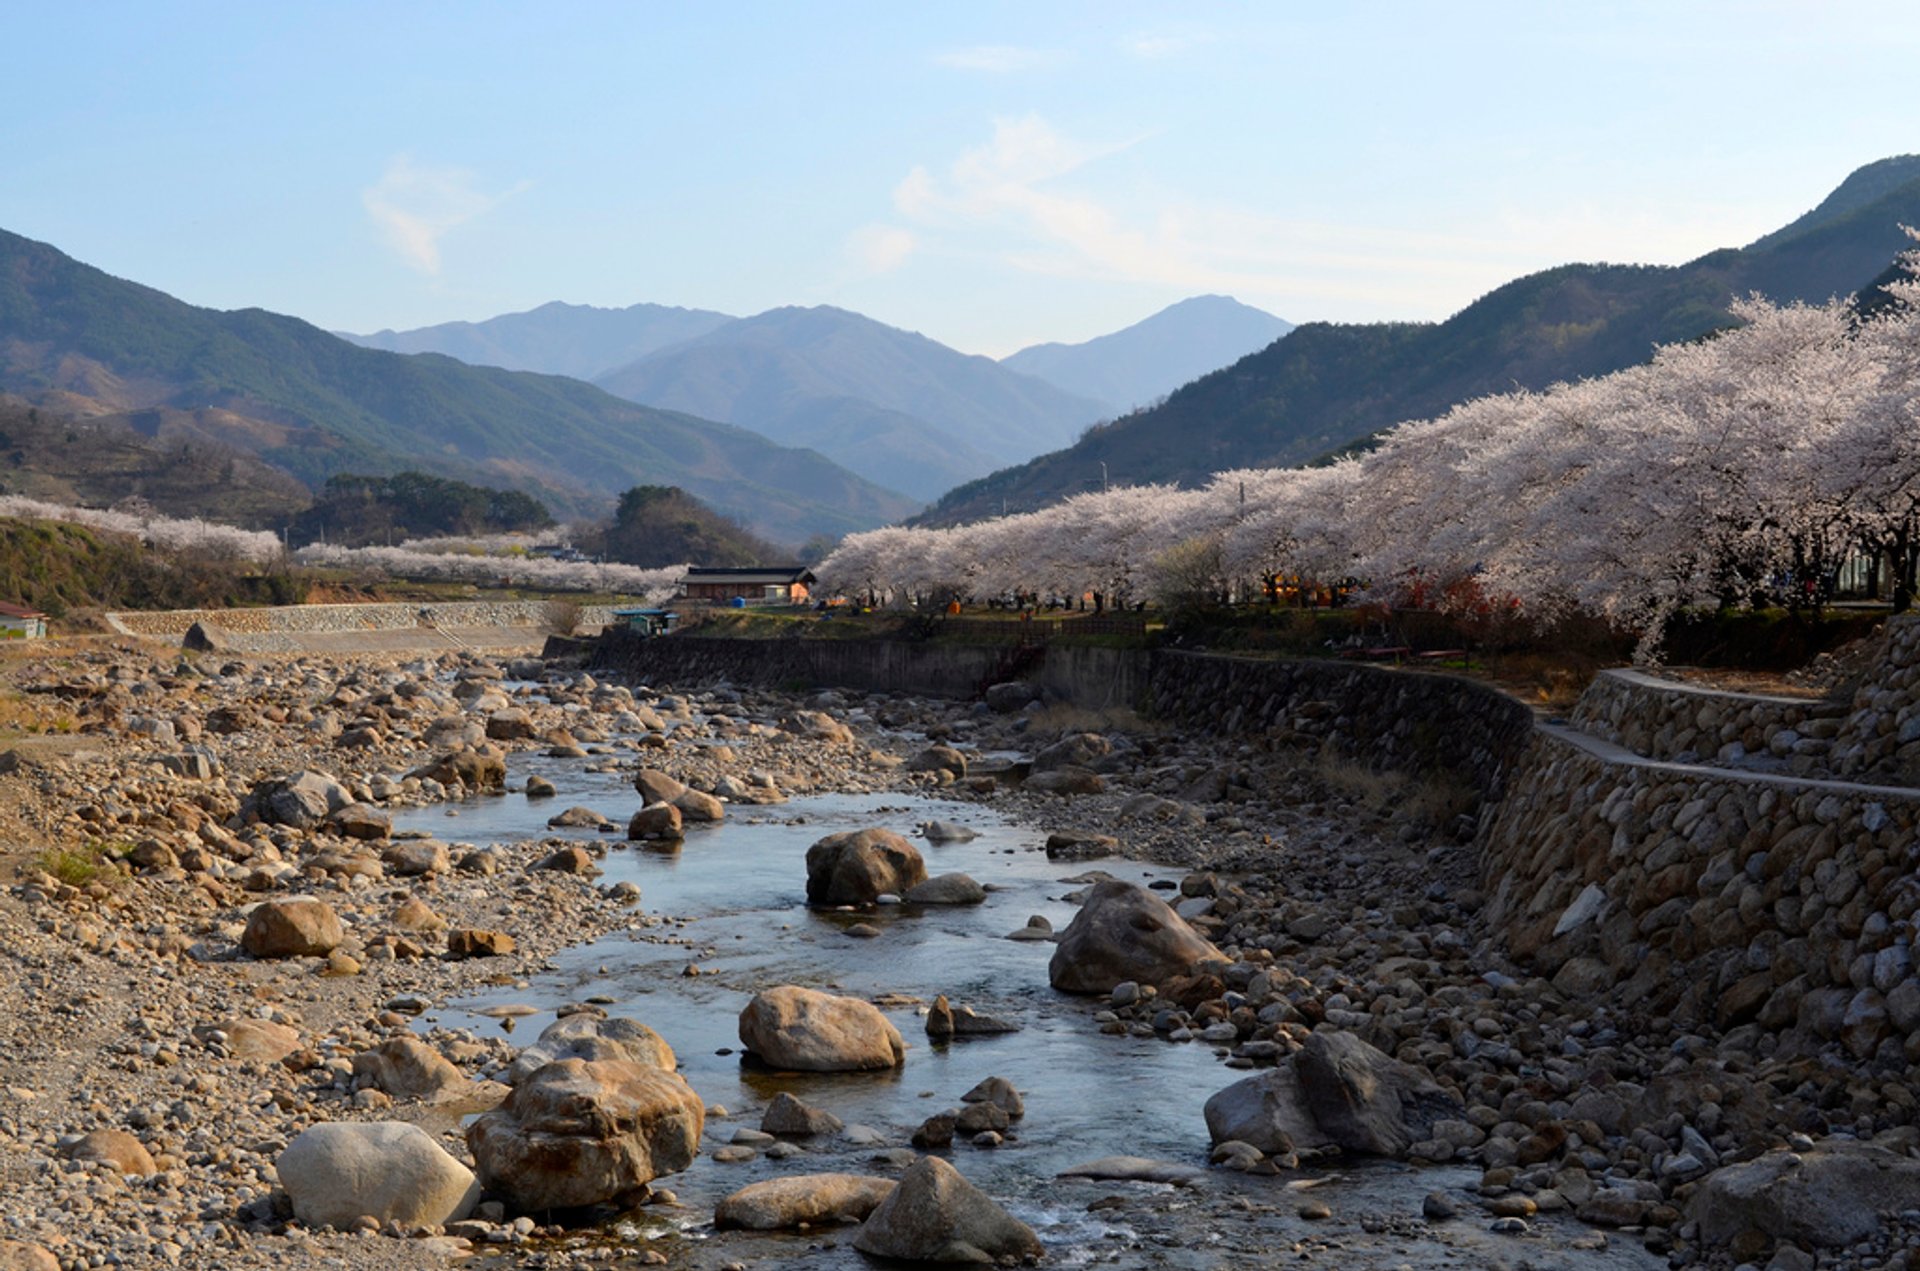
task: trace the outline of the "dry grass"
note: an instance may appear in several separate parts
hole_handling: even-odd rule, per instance
[[[1316,779],[1329,793],[1343,798],[1376,815],[1431,825],[1444,825],[1459,816],[1471,813],[1479,802],[1479,793],[1469,782],[1453,774],[1414,775],[1394,770],[1377,770],[1326,745],[1313,756],[1310,769]]]
[[[1137,734],[1162,734],[1168,731],[1166,724],[1146,719],[1129,707],[1088,707],[1056,701],[1030,716],[1033,731],[1066,734],[1070,733],[1119,731]]]

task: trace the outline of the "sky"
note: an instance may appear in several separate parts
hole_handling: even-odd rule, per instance
[[[1084,341],[1195,294],[1225,293],[1295,322],[1441,319],[1514,276],[1571,261],[1674,263],[1756,238],[1809,209],[1858,165],[1920,149],[1920,126],[1904,71],[1920,50],[1920,8],[1897,2],[1425,3],[964,3],[403,3],[90,2],[12,6],[0,96],[0,226],[196,304],[289,312],[331,329],[365,331],[489,317],[555,300],[615,307],[643,301],[749,314],[780,305],[835,304],[991,357],[1043,340]]]

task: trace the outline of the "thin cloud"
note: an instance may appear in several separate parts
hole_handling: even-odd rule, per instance
[[[848,236],[846,246],[848,254],[857,265],[869,274],[884,274],[900,268],[911,256],[917,247],[917,237],[910,231],[897,226],[875,223],[858,228]]]
[[[1212,43],[1216,37],[1207,31],[1142,33],[1122,40],[1119,46],[1123,52],[1143,60],[1165,60],[1179,55],[1191,49]]]
[[[363,207],[386,243],[411,267],[424,274],[437,275],[441,268],[440,241],[449,231],[480,216],[528,187],[524,182],[498,194],[488,194],[476,188],[474,174],[464,169],[419,166],[407,153],[392,157],[379,181],[361,192]]]
[[[1058,54],[1027,47],[999,45],[980,45],[946,51],[933,56],[936,63],[950,68],[995,74],[1006,74],[1037,69],[1053,64],[1059,60]]]

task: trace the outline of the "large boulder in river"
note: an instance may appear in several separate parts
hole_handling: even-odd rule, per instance
[[[243,950],[257,958],[275,958],[301,956],[326,956],[344,940],[344,929],[338,916],[328,904],[313,897],[292,897],[263,902],[251,911],[240,941]]]
[[[407,1228],[451,1223],[469,1216],[482,1189],[472,1172],[440,1147],[429,1134],[411,1123],[335,1123],[313,1125],[294,1139],[276,1160],[277,1176],[291,1198],[295,1217],[306,1226],[349,1228],[367,1217],[382,1225],[390,1221]]]
[[[810,846],[806,856],[808,903],[819,905],[868,904],[883,894],[900,895],[928,878],[924,862],[916,848],[899,834],[879,827],[828,835]]]
[[[1698,1185],[1688,1204],[1687,1217],[1699,1225],[1702,1242],[1723,1246],[1751,1229],[1774,1238],[1831,1250],[1851,1246],[1881,1232],[1880,1213],[1920,1210],[1920,1162],[1871,1144],[1829,1138],[1806,1152],[1775,1150],[1749,1161],[1715,1170]]]
[[[1422,1070],[1393,1058],[1351,1033],[1323,1029],[1309,1036],[1303,1048],[1284,1058],[1276,1067],[1223,1089],[1206,1102],[1204,1113],[1213,1142],[1244,1141],[1269,1154],[1331,1146],[1356,1155],[1403,1158],[1413,1143],[1430,1139],[1435,1122],[1464,1116],[1463,1106]]]
[[[1082,907],[1062,935],[1049,964],[1049,981],[1058,990],[1080,993],[1106,993],[1125,981],[1158,985],[1191,973],[1199,962],[1224,958],[1218,949],[1152,893],[1134,884],[1109,879],[1092,886]]]
[[[472,791],[504,791],[507,771],[504,757],[494,751],[464,746],[439,757],[409,774],[417,778],[434,780],[445,786],[461,785]]]
[[[997,1202],[965,1179],[954,1167],[938,1157],[926,1156],[909,1168],[891,1194],[875,1209],[853,1238],[854,1248],[872,1256],[906,1261],[984,1264],[1041,1256],[1042,1246],[1033,1230],[1007,1213]]]
[[[504,1079],[508,1085],[518,1085],[548,1064],[565,1059],[600,1060],[615,1059],[671,1072],[677,1068],[677,1058],[669,1044],[652,1029],[634,1019],[619,1017],[604,1017],[590,1013],[578,1013],[559,1018],[545,1028],[536,1041],[521,1051],[510,1065]]]
[[[643,804],[648,806],[661,803],[672,803],[689,789],[684,783],[659,769],[642,768],[635,774],[634,783],[636,791],[642,796]]]
[[[783,1230],[862,1221],[898,1186],[894,1180],[876,1176],[839,1173],[821,1173],[783,1177],[749,1185],[725,1197],[715,1209],[715,1226],[720,1229]]]
[[[866,1001],[793,986],[783,986],[758,993],[740,1013],[738,1029],[741,1043],[772,1068],[808,1071],[859,1071],[892,1068],[904,1061],[905,1042],[896,1028],[879,1009]]]
[[[697,1155],[704,1122],[704,1104],[678,1074],[619,1060],[592,1061],[569,1059],[544,1066],[520,1084],[500,1107],[475,1120],[466,1133],[483,1186],[517,1211],[531,1213],[592,1205],[633,1193],[658,1176],[685,1169]]]
[[[313,770],[304,770],[286,777],[262,782],[253,789],[241,814],[272,824],[280,824],[302,829],[312,829],[354,802],[352,796],[341,783],[328,774]]]

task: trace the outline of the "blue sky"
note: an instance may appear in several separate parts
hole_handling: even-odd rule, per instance
[[[1038,4],[148,3],[14,5],[0,95],[0,226],[202,305],[265,307],[354,331],[484,317],[557,299],[610,306],[649,301],[749,313],[781,304],[836,304],[993,356],[1041,339],[1085,340],[1191,294],[1222,291],[1295,321],[1441,318],[1509,278],[1568,260],[1675,262],[1752,239],[1804,212],[1860,163],[1920,149],[1907,71],[1920,51],[1920,13],[1909,3],[1700,3]]]

